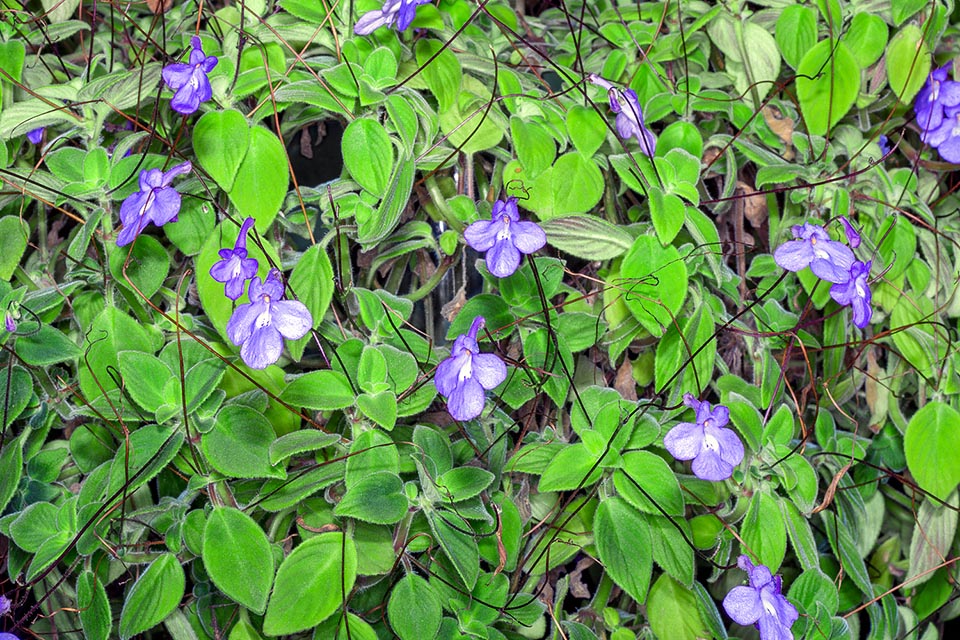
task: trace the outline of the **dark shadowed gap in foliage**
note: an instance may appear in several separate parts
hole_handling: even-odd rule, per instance
[[[287,150],[297,182],[301,186],[313,187],[337,178],[341,175],[343,168],[341,145],[344,127],[340,120],[328,119],[304,127],[287,143]]]
[[[561,0],[524,0],[524,9],[527,16],[538,16],[550,9],[561,8],[563,4]]]

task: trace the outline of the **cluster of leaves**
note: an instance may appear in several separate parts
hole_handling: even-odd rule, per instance
[[[774,589],[795,638],[938,637],[960,611],[954,597],[960,438],[960,359],[951,345],[959,312],[955,168],[924,146],[911,103],[934,68],[946,63],[956,34],[952,2],[917,0],[666,2],[607,0],[535,3],[459,0],[419,3],[406,33],[387,27],[402,2],[297,0],[135,4],[4,0],[0,13],[0,272],[3,414],[0,444],[0,591],[0,628],[24,637],[320,638],[720,638],[758,634],[744,610],[724,611],[721,602],[757,603]],[[314,323],[276,365],[250,369],[227,332],[237,305],[210,272],[248,217],[254,221],[245,249],[262,281],[275,268]],[[816,221],[840,239],[839,216],[853,220],[869,263],[873,313],[856,324],[809,268],[787,274],[773,259],[795,225]],[[486,319],[479,345],[506,363],[507,374],[476,419],[455,421],[434,387],[434,370],[479,315]],[[729,479],[705,480],[672,456],[668,432],[691,419],[696,397],[724,407],[743,448]],[[542,226],[548,244],[507,277],[495,277],[462,235],[508,195]],[[118,215],[144,173],[189,163],[193,173],[177,178],[178,217],[118,245]],[[184,116],[161,73],[198,49],[206,55],[211,98]],[[654,134],[623,139],[617,118],[629,113]],[[371,10],[386,26],[357,36],[357,19]]]

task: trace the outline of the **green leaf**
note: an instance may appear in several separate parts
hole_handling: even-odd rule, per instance
[[[83,636],[89,640],[108,640],[112,627],[112,618],[110,604],[102,581],[91,570],[85,570],[78,578],[76,588],[80,622],[83,630]]]
[[[270,463],[275,465],[294,455],[323,449],[339,441],[341,437],[337,434],[325,433],[317,429],[307,428],[284,435],[273,442],[269,448]]]
[[[271,423],[258,411],[242,405],[227,405],[217,415],[214,428],[202,436],[202,450],[212,466],[221,473],[229,477],[242,478],[285,478],[287,473],[281,468],[273,466],[270,462],[269,449],[276,436]]]
[[[262,528],[248,515],[232,507],[217,507],[210,513],[205,526],[203,538],[203,565],[213,582],[223,593],[236,602],[256,613],[261,614],[265,611],[274,575],[274,560],[270,543]]]
[[[401,640],[421,640],[429,638],[436,638],[442,619],[442,608],[440,598],[428,582],[416,574],[410,573],[398,581],[391,592],[387,608],[387,613],[391,628]]]
[[[666,156],[672,149],[680,149],[689,153],[696,161],[695,171],[699,174],[699,160],[703,154],[703,138],[698,128],[689,122],[677,121],[667,126],[658,136],[657,145],[658,156]]]
[[[810,7],[794,4],[784,8],[776,23],[775,32],[775,39],[783,58],[791,68],[796,69],[805,54],[817,43],[817,23],[816,14]]]
[[[941,567],[950,554],[950,549],[956,535],[958,520],[958,505],[957,492],[953,490],[943,504],[929,499],[923,501],[918,510],[909,552],[909,570],[903,580],[914,587],[933,578],[937,568]]]
[[[461,66],[455,55],[449,47],[443,47],[442,41],[431,39],[420,39],[415,46],[417,64],[421,67],[421,76],[429,89],[437,99],[439,112],[444,113],[454,106],[460,93],[462,76]]]
[[[256,221],[257,232],[264,233],[276,217],[283,203],[289,183],[288,160],[284,146],[274,133],[260,126],[255,126],[250,129],[247,151],[236,173],[236,179],[232,188],[228,190],[228,196],[242,218],[253,217]]]
[[[894,0],[890,3],[891,9],[891,13],[894,25],[899,26],[922,8],[930,6],[926,0]]]
[[[307,373],[294,378],[286,387],[280,395],[281,400],[293,406],[316,410],[334,410],[353,406],[356,396],[346,376],[338,371],[328,370],[320,370]]]
[[[442,512],[430,511],[427,515],[430,526],[436,537],[436,541],[444,551],[468,590],[472,590],[476,585],[479,572],[479,552],[476,540],[472,534],[472,530],[468,522],[455,513],[447,511]]]
[[[290,291],[296,293],[297,299],[305,305],[311,314],[315,327],[320,325],[332,300],[334,289],[334,277],[332,264],[326,251],[320,244],[312,246],[301,256],[290,275],[288,282]],[[300,339],[286,344],[295,360],[302,356],[304,346],[313,338],[309,333]]]
[[[700,616],[694,614],[698,608],[696,595],[691,591],[664,573],[659,577],[650,590],[647,606],[647,614],[651,628],[657,638],[670,638],[674,640],[694,640],[710,636]]]
[[[29,373],[21,367],[16,365],[12,367],[4,367],[0,373],[0,387],[3,391],[5,398],[5,402],[2,412],[3,419],[2,426],[4,430],[21,414],[28,404],[33,394],[33,382]],[[3,505],[0,505],[0,512],[3,512]]]
[[[22,74],[25,58],[25,45],[20,39],[13,39],[4,43],[0,43],[0,68],[10,76],[14,82],[18,83],[22,81]],[[5,84],[8,79],[4,78]]]
[[[108,306],[94,319],[88,332],[90,343],[84,359],[80,361],[79,376],[81,391],[88,399],[98,397],[104,392],[117,387],[116,383],[109,373],[110,369],[118,370],[117,352],[126,349],[153,353],[159,345],[155,346],[149,335],[142,325],[116,307]]]
[[[151,236],[145,235],[139,235],[131,247],[111,248],[110,257],[110,269],[112,274],[117,281],[125,286],[132,286],[139,290],[146,298],[150,298],[159,290],[167,276],[170,268],[170,260],[168,254],[158,240]],[[125,278],[123,266],[127,261],[126,274]]]
[[[629,310],[652,335],[661,336],[672,322],[687,295],[687,269],[676,248],[672,246],[663,247],[653,236],[644,235],[637,238],[621,264],[620,279],[616,284],[623,288],[623,298]]]
[[[648,191],[651,218],[659,240],[662,244],[666,245],[673,241],[683,225],[685,217],[685,206],[683,202],[676,194],[664,194],[662,190],[656,187],[651,187]]]
[[[590,260],[605,260],[617,257],[628,251],[633,242],[633,237],[621,227],[595,216],[587,215],[575,215],[555,218],[545,221],[541,224],[551,245],[571,255]]]
[[[622,457],[622,468],[614,473],[614,484],[619,495],[640,511],[656,515],[664,513],[672,515],[684,515],[684,502],[679,483],[675,475],[663,458],[651,452],[641,450],[624,453]]]
[[[153,562],[133,585],[125,599],[119,622],[119,636],[124,640],[150,629],[159,624],[178,607],[185,591],[185,575],[179,559],[170,552],[162,555]]]
[[[243,114],[233,109],[208,111],[195,124],[191,138],[196,156],[200,165],[224,191],[230,193],[237,179],[239,168],[248,150],[250,127]]]
[[[403,490],[403,484],[399,476],[388,471],[380,471],[365,476],[349,488],[334,510],[334,514],[340,517],[354,518],[358,520],[375,524],[394,524],[400,521],[406,514],[409,504]]]
[[[22,336],[16,341],[15,350],[18,356],[28,365],[45,367],[57,363],[76,359],[84,352],[62,332],[44,323],[37,332]]]
[[[201,251],[208,238],[212,235],[216,224],[216,217],[212,203],[196,198],[187,198],[182,201],[181,208],[176,221],[163,225],[163,231],[166,236],[175,247],[188,256],[195,256]]]
[[[789,597],[791,601],[799,605],[802,612],[815,612],[817,603],[822,605],[832,617],[839,609],[839,597],[836,586],[830,578],[819,569],[811,569],[803,572],[792,584],[789,591]]]
[[[863,594],[871,598],[874,597],[874,592],[866,566],[858,551],[849,526],[832,511],[826,510],[820,512],[830,545],[837,559],[839,559],[845,573],[860,590]]]
[[[358,234],[357,238],[362,247],[367,250],[391,234],[397,226],[401,215],[407,206],[413,187],[416,170],[415,162],[411,159],[403,159],[398,164],[391,178],[389,186],[376,212],[361,215],[358,208],[357,213]]]
[[[797,93],[803,115],[808,131],[813,135],[823,135],[838,123],[854,104],[860,89],[860,69],[849,49],[842,41],[835,46],[829,39],[818,43],[805,54],[797,70]]]
[[[351,592],[357,575],[357,552],[353,540],[340,532],[330,532],[321,534],[307,540],[291,552],[279,567],[274,587],[263,622],[263,630],[266,635],[276,636],[295,633],[312,628],[334,613],[342,604],[345,596]]]
[[[641,515],[620,498],[612,497],[601,502],[594,517],[594,533],[598,554],[606,572],[610,578],[638,603],[643,604],[646,599],[652,571],[651,539],[648,525]]]
[[[23,441],[29,434],[29,428],[18,437],[6,442],[0,452],[0,512],[3,512],[17,491],[23,471]]]
[[[849,28],[845,33],[842,39],[847,45],[860,67],[865,69],[875,63],[883,53],[888,41],[888,28],[882,18],[875,14],[864,12],[859,12],[854,15]]]
[[[174,373],[164,361],[150,354],[134,351],[122,351],[117,354],[121,374],[124,380],[126,390],[137,404],[151,413],[155,412],[164,402],[164,395],[163,390],[166,383],[172,380],[180,382],[174,377]]]
[[[476,467],[459,467],[442,473],[435,481],[438,490],[445,499],[454,502],[463,501],[478,495],[491,485],[495,478],[494,474],[484,469]]]
[[[400,465],[399,454],[396,446],[388,436],[379,430],[369,430],[361,433],[355,437],[350,449],[350,455],[347,461],[346,475],[344,479],[348,489],[370,474],[379,471],[388,471],[398,475],[400,471]]]
[[[343,160],[347,171],[359,185],[374,195],[382,196],[386,190],[394,163],[394,147],[389,135],[380,123],[370,118],[358,118],[351,122],[344,131],[342,140]]]
[[[46,541],[58,533],[57,518],[58,508],[50,502],[36,502],[26,507],[9,525],[9,531],[10,537],[19,548],[30,553],[36,553]]]
[[[582,105],[574,105],[568,110],[566,123],[568,135],[575,148],[586,158],[591,158],[603,143],[608,133],[606,123],[596,110]]]
[[[552,165],[556,157],[556,143],[543,122],[528,121],[518,116],[511,116],[510,121],[511,138],[517,158],[528,176],[532,178],[537,176]]]
[[[741,534],[746,546],[754,560],[769,567],[771,572],[775,573],[779,568],[784,558],[786,550],[786,531],[776,499],[765,491],[757,491],[752,497],[744,520],[741,526]]]
[[[539,492],[562,491],[573,490],[579,487],[587,487],[595,483],[601,476],[603,469],[597,462],[596,456],[591,455],[584,443],[569,444],[561,449],[545,469],[540,480],[539,487]]]
[[[30,230],[28,224],[16,216],[5,216],[0,219],[0,280],[10,280],[26,249]]]
[[[960,450],[960,413],[945,403],[938,401],[932,401],[916,412],[910,420],[904,436],[904,450],[908,467],[919,487],[944,501],[960,482],[960,459],[955,453]]]
[[[911,24],[904,27],[894,36],[887,47],[886,60],[887,76],[891,90],[897,95],[901,102],[909,104],[920,90],[929,75],[931,67],[931,57],[929,49],[923,39],[923,33],[919,27]]]
[[[160,473],[173,459],[179,451],[184,439],[184,434],[172,427],[156,425],[145,425],[130,434],[126,445],[119,446],[110,468],[109,482],[106,493],[110,497],[120,493],[122,488],[127,496]]]

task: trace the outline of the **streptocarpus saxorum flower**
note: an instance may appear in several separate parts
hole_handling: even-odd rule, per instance
[[[915,101],[914,106],[917,122],[921,130],[921,140],[933,146],[937,146],[929,138],[932,132],[940,127],[945,118],[945,108],[960,106],[960,83],[947,80],[948,65],[931,71],[925,84],[917,95]]]
[[[533,221],[520,221],[516,197],[511,197],[504,201],[495,201],[491,214],[493,219],[474,222],[465,229],[464,236],[468,245],[479,252],[486,252],[486,264],[491,274],[501,278],[514,274],[520,263],[521,253],[526,254],[534,253],[546,244],[546,233]]]
[[[38,145],[42,140],[44,132],[45,127],[41,127],[30,130],[26,134],[26,138],[31,144]]]
[[[370,11],[363,15],[357,22],[354,28],[355,35],[368,35],[383,26],[393,27],[398,31],[404,31],[414,19],[417,6],[428,3],[432,0],[384,0],[382,8]]]
[[[943,119],[939,127],[926,132],[926,142],[937,150],[944,160],[954,163],[960,163],[960,106],[946,107],[943,111]],[[960,83],[951,83],[959,86]]]
[[[889,139],[886,135],[882,134],[878,138],[877,142],[881,152],[884,157],[889,154],[891,149]]]
[[[225,284],[225,295],[232,300],[236,300],[242,296],[245,282],[255,276],[258,269],[258,260],[247,257],[246,242],[248,232],[255,222],[254,218],[248,217],[243,222],[233,249],[222,248],[219,253],[221,259],[210,268],[210,274],[213,279]]]
[[[11,610],[11,601],[6,596],[0,595],[0,617],[8,614]]]
[[[476,335],[486,322],[483,317],[479,316],[474,319],[468,332],[456,338],[450,356],[439,364],[435,373],[434,382],[439,393],[446,398],[448,410],[452,417],[460,421],[473,419],[481,414],[485,403],[484,390],[492,389],[501,383],[506,378],[507,368],[496,354],[486,354],[480,353]]]
[[[858,248],[861,242],[861,236],[852,223],[846,216],[840,216],[840,220],[843,226],[846,237],[851,248]]]
[[[615,124],[620,137],[625,140],[631,137],[636,137],[640,145],[641,152],[648,156],[653,157],[656,145],[656,136],[645,127],[643,114],[639,102],[637,94],[632,89],[620,90],[601,77],[595,74],[591,74],[587,77],[590,82],[606,89],[611,110],[617,115]]]
[[[165,172],[155,169],[141,171],[139,178],[139,191],[127,197],[121,205],[120,216],[123,227],[117,238],[117,246],[124,246],[133,241],[146,226],[152,223],[158,227],[177,219],[181,204],[181,195],[170,185],[177,175],[189,173],[192,169],[191,163],[187,161]]]
[[[759,629],[761,640],[793,640],[793,635],[790,629],[799,616],[797,610],[782,594],[782,581],[780,576],[773,576],[768,568],[763,565],[754,566],[746,555],[741,555],[738,560],[738,566],[748,573],[749,585],[736,586],[728,592],[723,601],[723,606],[728,615],[741,626],[753,625]]]
[[[833,283],[844,283],[849,277],[849,270],[855,259],[852,250],[842,243],[831,239],[822,227],[808,223],[792,226],[792,232],[795,238],[780,245],[773,253],[776,264],[789,271],[797,272],[809,266],[815,275],[824,280]]]
[[[261,282],[259,277],[253,277],[248,290],[249,303],[238,305],[227,324],[227,335],[234,344],[241,347],[240,355],[245,364],[254,369],[263,369],[279,360],[283,347],[283,339],[295,340],[304,336],[313,325],[312,315],[304,304],[295,300],[283,300],[285,287],[278,269],[271,269],[265,281]]]
[[[11,333],[15,332],[17,328],[17,324],[15,319],[10,311],[6,311],[4,315],[4,327],[7,332]],[[0,595],[0,616],[2,613],[3,597]]]
[[[872,295],[867,281],[872,261],[865,262],[855,261],[850,268],[847,281],[843,283],[833,284],[830,289],[830,295],[838,304],[851,307],[854,324],[861,329],[865,328],[870,322],[872,311],[871,303]]]
[[[162,70],[162,77],[165,82],[175,93],[170,102],[170,108],[184,115],[189,115],[197,111],[201,102],[212,99],[212,89],[207,74],[211,72],[218,62],[218,58],[214,56],[206,56],[203,51],[201,41],[198,36],[193,36],[191,40],[192,50],[190,54],[188,63],[174,63],[167,66]]]
[[[664,447],[678,460],[693,460],[692,471],[699,478],[712,481],[721,481],[730,477],[734,467],[742,461],[744,454],[744,448],[739,438],[734,431],[725,427],[729,422],[729,411],[727,407],[719,405],[714,409],[709,402],[701,402],[688,393],[684,397],[684,404],[696,411],[696,423],[681,423],[672,428],[664,438]]]

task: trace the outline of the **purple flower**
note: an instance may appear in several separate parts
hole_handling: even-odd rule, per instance
[[[931,72],[924,86],[917,95],[914,105],[918,125],[920,126],[922,140],[935,146],[928,138],[932,131],[940,127],[945,117],[944,111],[945,107],[955,107],[960,106],[960,83],[947,80],[948,64],[941,68]]]
[[[944,108],[944,116],[940,126],[926,133],[926,142],[931,146],[936,148],[943,159],[953,163],[960,163],[960,106]],[[960,83],[951,83],[959,85]]]
[[[187,161],[165,172],[155,169],[141,171],[139,178],[139,191],[127,197],[121,205],[120,216],[123,227],[117,238],[117,246],[125,246],[134,240],[148,224],[152,223],[158,227],[177,219],[181,204],[181,196],[171,185],[173,178],[179,175],[189,173],[192,169],[191,163]]]
[[[872,314],[871,301],[872,297],[870,288],[867,280],[872,262],[865,262],[856,261],[851,265],[847,281],[843,283],[833,284],[830,289],[830,296],[839,304],[845,306],[851,306],[853,314],[853,322],[858,328],[863,329],[869,324]]]
[[[384,0],[382,8],[370,11],[363,15],[357,22],[354,29],[356,35],[368,35],[383,26],[393,27],[398,31],[404,31],[414,19],[417,6],[428,3],[432,0]]]
[[[8,311],[5,313],[4,324],[6,331],[11,333],[15,332],[17,328],[17,324],[11,312]],[[2,596],[0,596],[0,615],[3,615],[3,602],[5,598]],[[10,601],[7,601],[8,606]]]
[[[712,481],[721,481],[730,477],[734,467],[740,463],[744,456],[744,448],[739,438],[732,430],[724,427],[729,423],[729,411],[727,407],[719,405],[714,409],[709,402],[700,402],[687,392],[684,396],[684,404],[694,409],[696,413],[696,423],[681,423],[672,428],[664,438],[664,447],[678,460],[693,460],[692,471],[699,478]]]
[[[840,220],[844,228],[844,232],[851,247],[855,249],[861,244],[861,235],[846,216],[840,216]]]
[[[221,259],[210,268],[210,274],[213,279],[225,284],[225,295],[232,300],[236,300],[241,297],[247,280],[255,276],[258,269],[258,260],[247,257],[246,245],[247,233],[255,222],[254,218],[248,217],[243,222],[233,249],[220,249],[219,254]]]
[[[0,617],[7,615],[11,610],[11,603],[10,599],[5,596],[0,595]]]
[[[793,640],[793,635],[790,629],[799,616],[797,610],[781,593],[782,581],[780,576],[773,576],[768,568],[763,565],[754,566],[746,555],[741,555],[738,560],[738,566],[748,573],[749,586],[737,586],[730,590],[723,601],[723,606],[728,615],[740,625],[753,625],[759,629],[761,640]]]
[[[250,303],[241,304],[236,308],[227,325],[227,335],[235,345],[241,346],[240,354],[244,363],[255,369],[263,369],[279,360],[283,347],[283,338],[294,340],[303,337],[313,325],[312,315],[304,304],[295,300],[283,300],[284,286],[278,269],[271,269],[265,281],[261,282],[260,277],[254,277],[249,285],[248,294]]]
[[[0,640],[20,640],[17,636],[11,633],[6,632],[2,632],[1,634],[0,632]]]
[[[617,115],[616,126],[620,137],[625,140],[631,137],[636,137],[641,146],[641,152],[648,156],[653,157],[656,144],[656,136],[644,126],[644,120],[638,97],[634,90],[630,89],[622,91],[613,86],[610,82],[595,74],[591,74],[587,77],[590,82],[606,89],[611,110]]]
[[[460,335],[455,341],[449,357],[441,362],[436,369],[434,381],[438,392],[447,399],[447,408],[452,417],[461,421],[473,419],[481,414],[485,403],[484,390],[492,389],[501,383],[506,378],[507,368],[496,354],[480,354],[476,336],[485,323],[484,317],[478,316],[473,321],[467,334]]]
[[[889,142],[889,138],[885,135],[881,134],[879,137],[877,142],[883,156],[889,155],[891,148]]]
[[[502,278],[514,273],[520,264],[521,253],[530,254],[542,248],[546,242],[545,232],[533,221],[520,221],[516,197],[511,197],[504,201],[498,200],[493,207],[490,220],[481,220],[470,224],[464,232],[466,243],[478,252],[486,252],[486,264],[491,274]]]
[[[852,250],[842,243],[832,240],[822,227],[805,222],[802,226],[796,225],[792,227],[792,233],[796,239],[788,241],[777,248],[774,253],[775,262],[784,269],[795,272],[809,266],[815,275],[824,280],[833,283],[844,283],[849,277],[849,270],[855,259]]]
[[[192,50],[189,57],[189,63],[174,63],[169,65],[162,70],[162,78],[175,93],[170,102],[171,109],[185,115],[189,115],[195,112],[199,107],[200,103],[212,99],[212,90],[207,75],[218,63],[217,57],[205,55],[202,48],[200,37],[194,36],[191,39]]]
[[[32,144],[37,145],[41,143],[43,136],[45,128],[44,127],[40,127],[31,130],[27,132],[26,137],[28,141]]]

